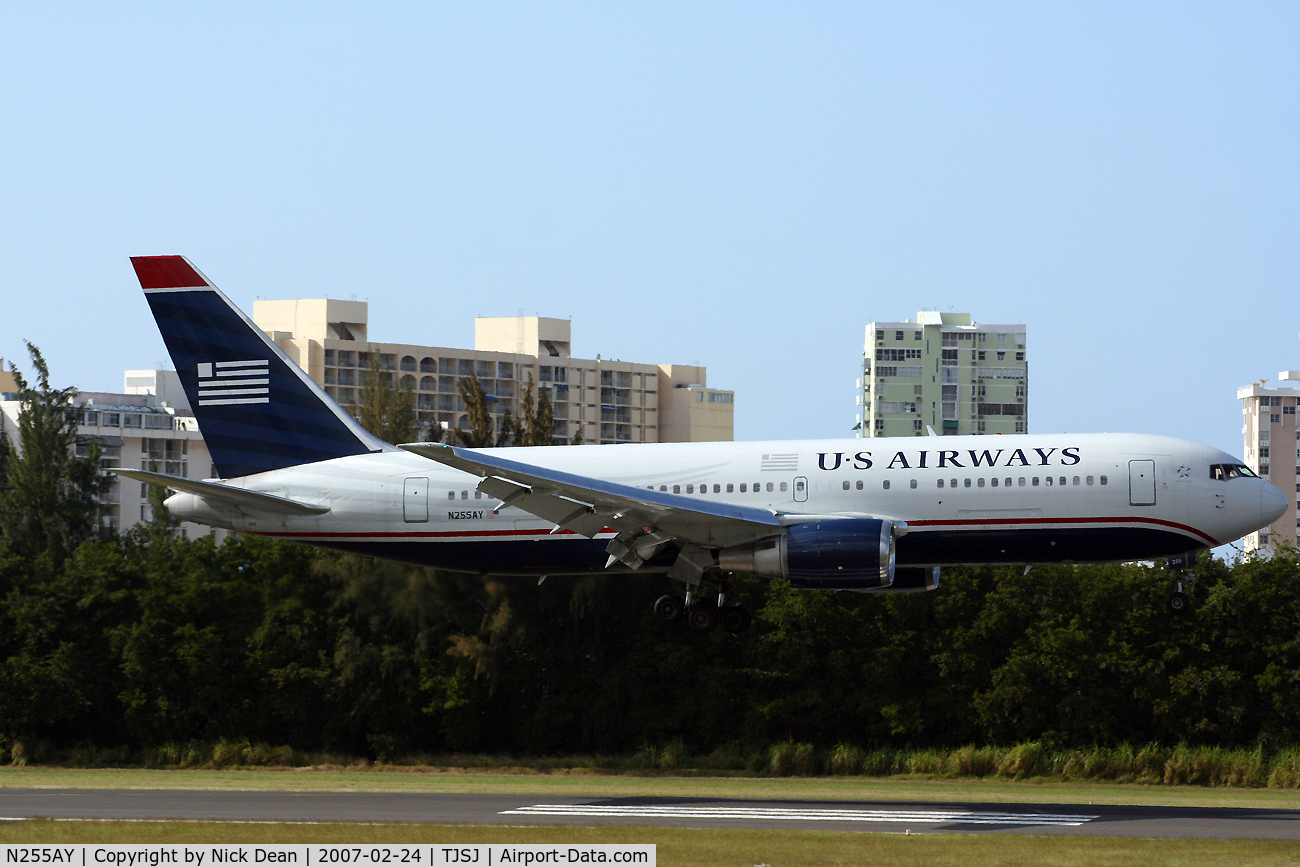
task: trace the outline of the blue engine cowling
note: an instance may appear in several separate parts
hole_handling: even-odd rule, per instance
[[[806,522],[790,526],[784,534],[720,550],[719,565],[723,570],[788,579],[793,586],[801,588],[865,590],[888,588],[893,582],[895,573],[894,524],[887,520],[864,518],[841,518]]]

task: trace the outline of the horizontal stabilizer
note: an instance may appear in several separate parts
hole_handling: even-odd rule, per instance
[[[214,482],[201,481],[145,471],[115,468],[110,471],[119,475],[150,484],[159,485],[174,490],[193,494],[205,500],[223,502],[271,513],[299,515],[318,515],[330,511],[329,507],[299,502],[282,497]]]

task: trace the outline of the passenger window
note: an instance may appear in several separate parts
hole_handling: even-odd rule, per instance
[[[1012,481],[1009,477],[1004,480],[1004,486],[1007,487],[1011,487],[1012,485]],[[1022,479],[1022,483],[1023,485],[1023,481]]]
[[[686,487],[686,493],[690,494],[694,494],[694,485],[689,483]]]
[[[1018,481],[1018,485],[1022,487],[1026,486],[1026,481],[1025,477],[1019,477]]]
[[[781,482],[779,487],[781,492],[786,492],[788,489],[788,482]]]
[[[1106,475],[1100,475],[1100,484],[1103,486],[1107,485],[1108,480]]]
[[[916,489],[917,487],[917,480],[913,479],[911,480],[910,481],[910,488],[912,489]]]
[[[957,481],[957,479],[951,479],[950,482],[950,487],[955,488],[958,486]]]
[[[890,487],[890,481],[888,480],[883,480],[883,489],[887,491]]]
[[[1032,480],[1032,486],[1039,486],[1040,482],[1039,478],[1037,477],[1033,477]]]
[[[1073,485],[1078,486],[1080,483],[1080,477],[1076,476],[1075,476],[1072,481]]]
[[[971,487],[971,479],[967,478],[964,481],[964,487],[968,488]]]
[[[850,488],[850,482],[846,480],[842,483],[842,486],[843,490],[849,490]]]
[[[864,486],[864,484],[862,480],[858,480],[856,483],[856,489],[859,490],[863,490]]]
[[[999,483],[997,478],[996,477],[991,479],[991,486],[993,487],[997,487]]]
[[[721,487],[720,485],[715,483],[713,486],[713,491],[715,494],[721,492]]]
[[[1063,486],[1067,484],[1067,482],[1066,477],[1060,477],[1059,480],[1059,485]]]
[[[1090,486],[1094,484],[1094,476],[1086,476],[1086,484]]]
[[[681,494],[681,486],[678,484],[674,484],[672,490],[673,494]]]
[[[474,497],[477,501],[478,500],[482,499],[482,492],[478,490],[477,489],[474,493]]]
[[[462,490],[461,495],[461,499],[463,500],[467,500],[468,498],[468,490]]]
[[[1046,477],[1045,482],[1047,486],[1052,486],[1053,484],[1053,477]]]
[[[728,483],[726,486],[726,493],[730,493],[734,492],[734,487],[733,483]]]
[[[937,487],[941,489],[944,488],[945,484],[944,480],[941,478],[937,480]]]
[[[977,486],[981,488],[985,486],[985,479],[981,477],[977,481]]]
[[[768,484],[767,482],[767,492],[773,492],[774,488],[774,487],[773,483],[769,482]]]
[[[449,491],[448,494],[448,499],[452,501],[456,500],[455,499],[455,492],[453,491]]]
[[[741,483],[739,489],[741,493],[743,493],[747,492],[747,484],[745,483]]]
[[[660,485],[659,489],[662,493],[667,491],[667,486],[665,485]]]

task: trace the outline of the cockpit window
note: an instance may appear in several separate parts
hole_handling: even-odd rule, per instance
[[[1224,481],[1238,477],[1257,478],[1256,474],[1249,467],[1239,464],[1218,464],[1210,466],[1210,479]]]

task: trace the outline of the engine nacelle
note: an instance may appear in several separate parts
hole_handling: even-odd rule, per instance
[[[879,519],[842,518],[802,523],[790,526],[784,534],[724,549],[719,552],[719,566],[724,570],[769,577],[786,578],[794,587],[805,588],[865,590],[890,587],[895,578],[894,523]]]
[[[922,592],[937,589],[939,584],[940,568],[936,567],[899,567],[895,569],[893,582],[887,587],[865,589],[861,592],[880,593],[903,593]]]

